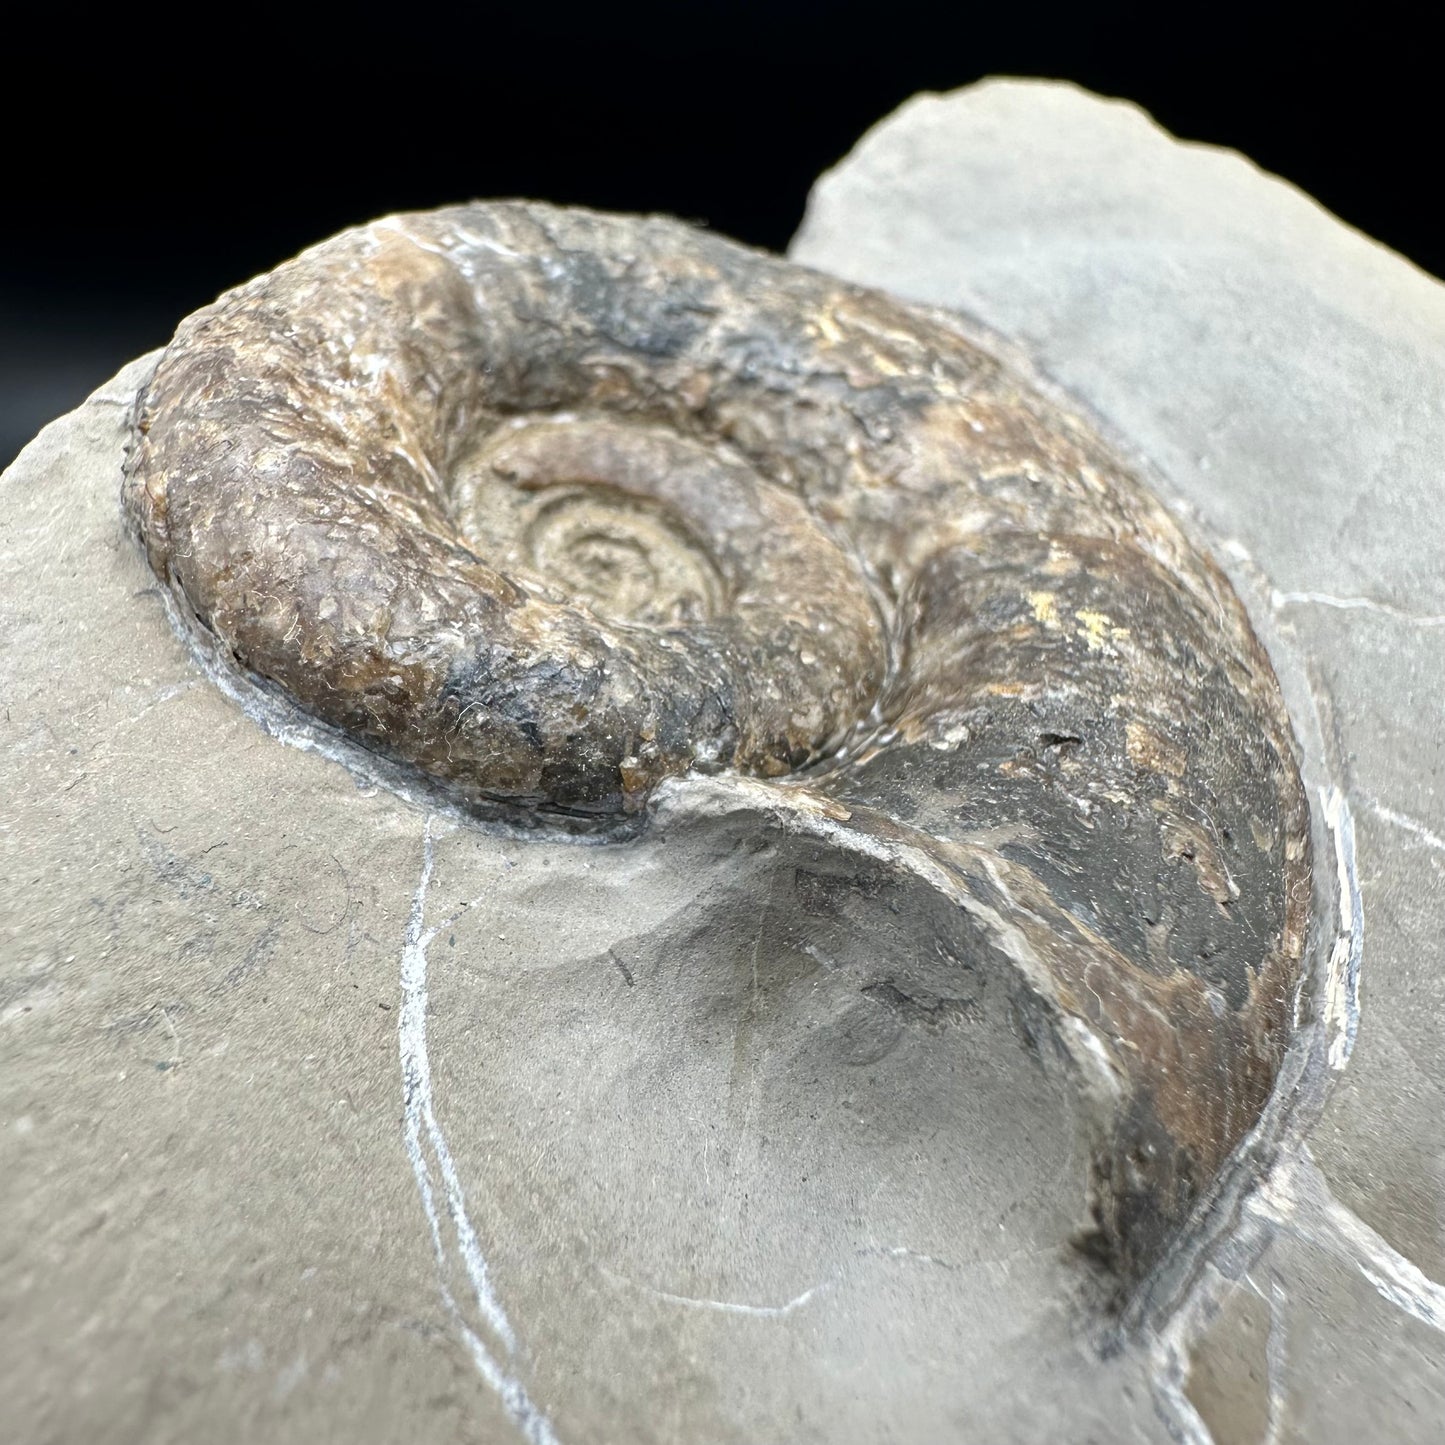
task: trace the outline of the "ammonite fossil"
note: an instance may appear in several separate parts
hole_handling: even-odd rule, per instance
[[[1049,1037],[1093,1104],[1092,1209],[1103,1252],[1131,1279],[1155,1261],[1261,1111],[1285,1047],[1306,934],[1309,885],[1306,810],[1281,695],[1230,586],[1094,431],[972,340],[960,324],[677,224],[509,202],[397,217],[336,236],[184,322],[142,398],[124,496],[157,575],[233,663],[360,743],[414,766],[476,809],[585,823],[640,818],[661,779],[721,771],[762,779],[783,812],[835,822],[877,849],[903,851],[946,899],[960,947],[1014,974],[1023,1032]]]

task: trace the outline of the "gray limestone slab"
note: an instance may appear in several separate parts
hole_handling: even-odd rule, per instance
[[[1319,1167],[1314,1247],[1276,1243],[1196,1310],[1213,1321],[1194,1345],[1193,1370],[1214,1392],[1188,1427],[1224,1440],[1445,1439],[1445,1037],[1438,1026],[1445,1003],[1445,729],[1445,287],[1235,153],[1175,141],[1135,107],[1053,83],[992,82],[948,96],[918,96],[873,130],[815,189],[792,258],[917,301],[959,310],[1024,347],[1044,373],[1082,399],[1150,470],[1162,495],[1201,528],[1247,602],[1284,678],[1316,797],[1352,817],[1363,936],[1357,1007],[1317,1117],[1300,1117],[1299,1157]],[[1269,1339],[1277,1376],[1262,1396],[1263,1350],[1240,1342]]]
[[[899,923],[928,910],[885,865],[779,829],[742,783],[700,780],[675,787],[641,839],[595,846],[471,824],[187,647],[120,515],[117,487],[142,360],[39,436],[5,475],[0,597],[4,860],[0,901],[0,1385],[8,1437],[27,1441],[338,1440],[722,1441],[1034,1437],[1065,1412],[1096,1441],[1162,1439],[1146,1356],[1098,1356],[1100,1283],[1067,1241],[1082,1221],[1085,1163],[1071,1095],[1027,1047],[1001,979],[980,975],[948,1031],[903,1018],[859,988],[873,967],[937,966],[932,943]]]
[[[119,514],[120,466],[143,359],[34,441],[0,482],[0,1432],[19,1441],[1193,1441],[1436,1439],[1445,1434],[1445,1199],[1440,906],[1445,897],[1445,802],[1440,785],[1445,298],[1439,286],[1238,157],[1173,142],[1136,110],[1061,86],[994,84],[906,105],[816,189],[796,258],[976,318],[1091,408],[1230,569],[1282,673],[1313,788],[1321,909],[1308,1025],[1328,1047],[1324,1076],[1289,1069],[1271,1128],[1282,1159],[1260,1191],[1235,1190],[1136,1317],[1106,1318],[1102,1283],[1072,1247],[1085,1171],[1069,1095],[1028,1053],[1001,981],[981,974],[955,1028],[942,1032],[875,1005],[857,985],[878,958],[928,950],[893,921],[920,912],[888,863],[782,827],[748,786],[716,779],[669,785],[643,837],[601,847],[482,827],[218,669],[184,642]]]

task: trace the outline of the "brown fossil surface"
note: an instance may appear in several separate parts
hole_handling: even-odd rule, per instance
[[[1091,1206],[1098,1242],[1126,1279],[1154,1264],[1261,1111],[1286,1045],[1309,917],[1308,821],[1287,718],[1268,662],[1226,580],[1092,429],[991,354],[956,318],[913,308],[673,222],[500,202],[390,218],[338,236],[222,298],[183,323],[141,399],[124,498],[156,572],[225,657],[356,741],[419,769],[479,812],[600,828],[645,815],[654,786],[671,775],[742,773],[796,829],[835,829],[925,878],[946,901],[953,946],[1016,980],[1019,1035],[1074,1075],[1091,1105]]]

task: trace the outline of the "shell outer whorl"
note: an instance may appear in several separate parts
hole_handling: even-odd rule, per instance
[[[1085,422],[1045,398],[965,335],[959,324],[664,219],[621,217],[521,203],[476,204],[381,221],[334,237],[185,320],[140,401],[123,500],[154,569],[225,656],[360,743],[404,760],[477,807],[600,821],[638,812],[663,777],[720,770],[779,780],[776,796],[833,798],[860,832],[905,838],[928,855],[966,913],[993,923],[1082,1075],[1097,1075],[1091,1206],[1101,1247],[1126,1277],[1154,1263],[1262,1108],[1281,1059],[1308,925],[1308,822],[1288,722],[1266,658],[1230,586]],[[1079,1052],[1074,1024],[1101,1047]]]

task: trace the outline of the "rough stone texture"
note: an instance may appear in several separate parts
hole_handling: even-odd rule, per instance
[[[244,690],[227,696],[177,638],[145,561],[118,529],[117,496],[130,401],[150,370],[141,362],[38,438],[0,485],[0,789],[0,1391],[8,1434],[26,1440],[900,1440],[1255,1441],[1437,1440],[1442,1412],[1440,1009],[1445,810],[1439,791],[1441,369],[1445,314],[1440,288],[1236,158],[1175,145],[1134,111],[1054,87],[993,86],[908,107],[819,188],[799,258],[974,314],[1025,343],[1204,519],[1279,667],[1321,803],[1316,856],[1331,859],[1353,805],[1366,932],[1358,1035],[1345,978],[1320,967],[1316,1026],[1344,1065],[1322,1110],[1306,1072],[1269,1188],[1237,1203],[1179,1281],[1177,1313],[1146,1308],[1119,1337],[1099,1339],[1099,1283],[1062,1240],[1076,1221],[1085,1165],[1071,1095],[1023,1049],[1015,999],[985,970],[948,1024],[861,995],[889,950],[929,978],[928,934],[889,921],[927,916],[898,862],[779,827],[756,792],[718,781],[664,797],[655,828],[626,853],[479,832],[434,803],[378,787],[384,775]]]
[[[920,96],[879,127],[815,191],[793,257],[916,300],[958,308],[1019,341],[1158,470],[1164,488],[1204,521],[1281,664],[1300,675],[1310,695],[1291,698],[1315,786],[1337,782],[1354,817],[1365,934],[1354,1050],[1307,1134],[1300,1168],[1319,1165],[1306,1206],[1293,1195],[1283,1217],[1300,1228],[1267,1245],[1238,1288],[1255,1291],[1256,1305],[1225,1301],[1193,1363],[1188,1390],[1220,1442],[1256,1439],[1250,1379],[1267,1378],[1271,1440],[1440,1439],[1445,1425],[1445,1265],[1445,987],[1445,801],[1440,682],[1445,661],[1445,289],[1237,155],[1173,142],[1136,109],[1061,86],[996,82],[948,97]]]
[[[860,994],[868,969],[908,967],[919,885],[888,863],[777,829],[744,787],[699,782],[627,850],[488,833],[375,786],[363,764],[258,699],[214,686],[175,632],[142,554],[117,531],[117,493],[130,398],[148,370],[141,362],[37,439],[5,478],[6,821],[0,1190],[0,1380],[9,1431],[19,1440],[759,1440],[779,1427],[797,1440],[1035,1434],[1066,1409],[1090,1440],[1157,1438],[1146,1360],[1095,1357],[1099,1283],[1064,1240],[1078,1222],[1084,1170],[1072,1094],[1016,1038],[1016,1003],[994,974],[971,979],[946,1028]]]

